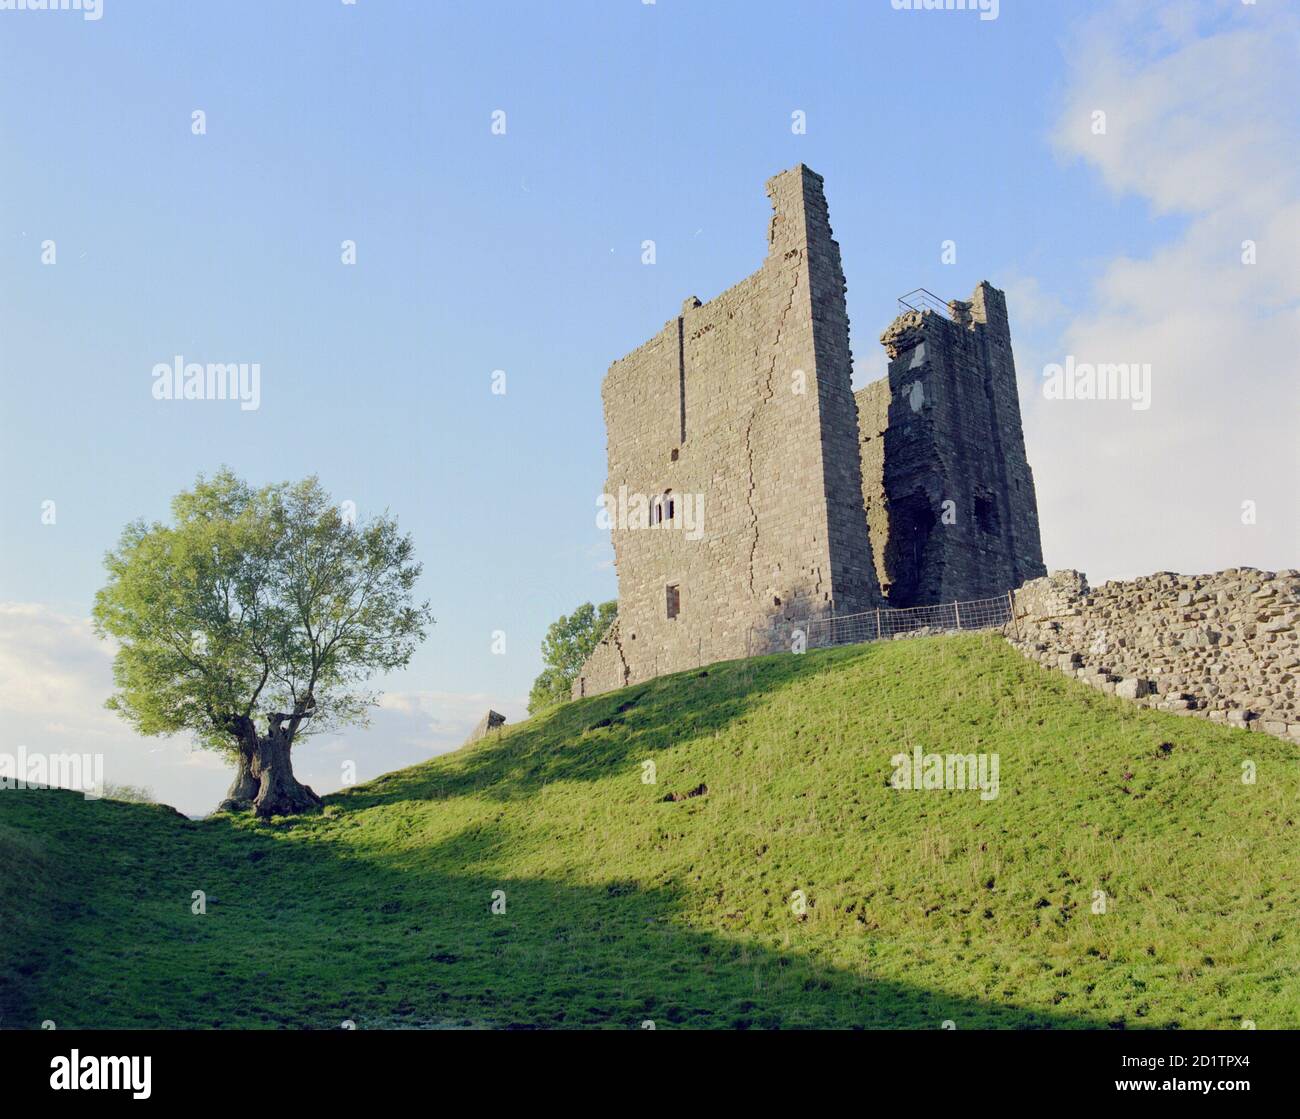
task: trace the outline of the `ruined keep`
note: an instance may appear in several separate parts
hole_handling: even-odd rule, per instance
[[[889,358],[888,375],[857,392],[865,503],[877,572],[891,606],[912,606],[991,597],[1044,574],[1034,483],[1025,451],[1004,293],[982,281],[968,302],[950,301],[947,316],[928,309],[909,309],[900,314],[880,338]]]
[[[905,310],[881,337],[890,359],[888,376],[854,395],[844,277],[820,176],[801,164],[768,180],[772,208],[766,259],[759,270],[706,304],[692,296],[656,336],[611,366],[601,387],[608,438],[607,504],[619,583],[618,616],[574,683],[574,696],[595,694],[668,672],[766,651],[762,636],[778,621],[827,618],[881,607],[978,598],[1004,593],[1029,578],[1044,575],[1032,475],[1026,461],[1005,303],[1002,293],[982,282],[969,302]]]

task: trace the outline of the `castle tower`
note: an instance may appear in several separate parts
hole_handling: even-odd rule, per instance
[[[844,279],[838,246],[832,236],[821,177],[801,164],[767,182],[772,207],[767,256],[761,269],[706,304],[692,297],[656,336],[609,368],[602,390],[608,439],[608,494],[619,587],[619,620],[584,671],[574,693],[591,694],[643,678],[756,652],[752,635],[775,618],[801,619],[864,610],[880,602],[864,511]]]
[[[921,305],[898,316],[880,338],[890,359],[888,376],[857,392],[861,426],[864,496],[879,579],[892,607],[931,604],[996,596],[1044,574],[1034,483],[1025,450],[1004,293],[982,281],[969,302],[952,300],[947,314]]]
[[[780,622],[821,620],[889,605],[926,605],[996,596],[1044,573],[1033,479],[1026,459],[1004,294],[983,282],[969,301],[906,310],[881,336],[890,359],[888,376],[854,394],[844,274],[829,222],[822,178],[801,164],[768,180],[772,209],[766,259],[759,270],[706,304],[692,296],[655,337],[611,366],[601,386],[608,437],[607,507],[619,581],[619,616],[573,685],[575,695],[589,695],[703,664],[769,651]]]

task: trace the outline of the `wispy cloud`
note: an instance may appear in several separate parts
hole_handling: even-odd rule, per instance
[[[67,616],[35,603],[0,602],[0,751],[15,753],[19,747],[50,753],[103,753],[106,782],[150,787],[157,799],[192,815],[210,811],[224,795],[233,773],[219,755],[193,747],[186,736],[150,739],[140,737],[102,705],[112,691],[112,646],[96,638],[89,619]],[[303,741],[295,750],[295,772],[323,794],[341,788],[345,762],[351,762],[360,781],[458,747],[490,706],[514,721],[524,716],[524,702],[479,694],[425,690],[386,692],[366,727]]]
[[[1082,23],[1064,52],[1073,64],[1054,141],[1061,156],[1091,170],[1110,192],[1146,198],[1153,214],[1179,215],[1184,223],[1165,245],[1147,256],[1120,256],[1104,266],[1087,304],[1064,318],[1048,342],[1040,332],[1020,352],[1030,457],[1036,469],[1048,566],[1079,566],[1095,578],[1168,568],[1196,571],[1239,565],[1292,566],[1298,557],[1296,487],[1300,473],[1295,424],[1300,405],[1300,172],[1294,145],[1300,130],[1300,16],[1276,7],[1193,3],[1159,8],[1117,4]],[[1038,379],[1045,361],[1149,363],[1152,405],[1145,413],[1120,402],[1044,400]],[[1056,297],[1028,279],[1019,293],[1041,326],[1061,317]],[[1254,503],[1256,524],[1242,523],[1246,501]]]

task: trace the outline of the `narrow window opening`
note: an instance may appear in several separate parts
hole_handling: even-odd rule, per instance
[[[675,584],[666,586],[666,608],[667,618],[670,620],[677,618],[680,612],[680,586]]]
[[[975,512],[977,524],[982,532],[988,535],[996,535],[998,531],[998,522],[996,505],[992,497],[987,495],[975,495]]]

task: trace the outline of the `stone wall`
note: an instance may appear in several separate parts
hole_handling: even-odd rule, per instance
[[[748,654],[751,631],[768,617],[810,617],[867,609],[881,601],[869,552],[857,443],[857,418],[851,386],[852,362],[839,249],[831,234],[821,177],[801,165],[768,181],[772,207],[766,261],[757,272],[706,304],[692,296],[654,338],[612,365],[602,386],[610,463],[605,492],[628,516],[614,516],[611,526],[619,584],[618,644],[605,644],[575,683],[574,694],[593,694],[621,675],[625,682]],[[648,524],[641,507],[651,498]]]
[[[861,466],[863,501],[868,523],[868,532],[874,568],[883,595],[890,602],[891,577],[886,558],[890,536],[889,502],[885,486],[885,434],[890,425],[890,410],[893,394],[889,376],[869,384],[855,393],[859,419],[859,455]]]
[[[571,689],[571,696],[576,699],[599,694],[624,687],[631,683],[631,669],[623,652],[619,620],[616,618],[588,658]]]
[[[481,740],[491,734],[497,733],[506,722],[505,717],[494,710],[489,709],[472,731],[463,744],[468,745]]]
[[[1034,482],[1025,452],[1015,371],[1004,294],[985,282],[978,285],[970,301],[951,301],[948,316],[931,310],[910,310],[897,317],[881,338],[890,359],[888,377],[857,392],[863,468],[863,494],[879,581],[891,606],[906,607],[997,596],[1047,572],[1042,559]]]
[[[765,651],[782,624],[862,612],[885,604],[881,577],[891,580],[890,605],[930,604],[998,595],[1043,572],[1033,482],[1025,456],[1004,297],[983,283],[969,302],[952,301],[946,315],[904,315],[885,333],[891,375],[854,395],[844,275],[820,176],[800,164],[767,182],[772,207],[766,259],[759,270],[707,303],[691,296],[654,337],[611,366],[601,386],[608,442],[607,500],[619,583],[618,625],[574,682],[573,695],[589,695],[665,673]],[[943,502],[950,500],[957,516],[948,521]]]
[[[1008,637],[1025,655],[1108,692],[1160,710],[1198,715],[1231,725],[1300,741],[1300,706],[1297,702],[1297,674],[1300,670],[1300,571],[1269,572],[1238,568],[1199,577],[1160,573],[1130,581],[1113,581],[1091,590],[1081,572],[1064,571],[1031,581],[1014,593],[1015,618]]]

